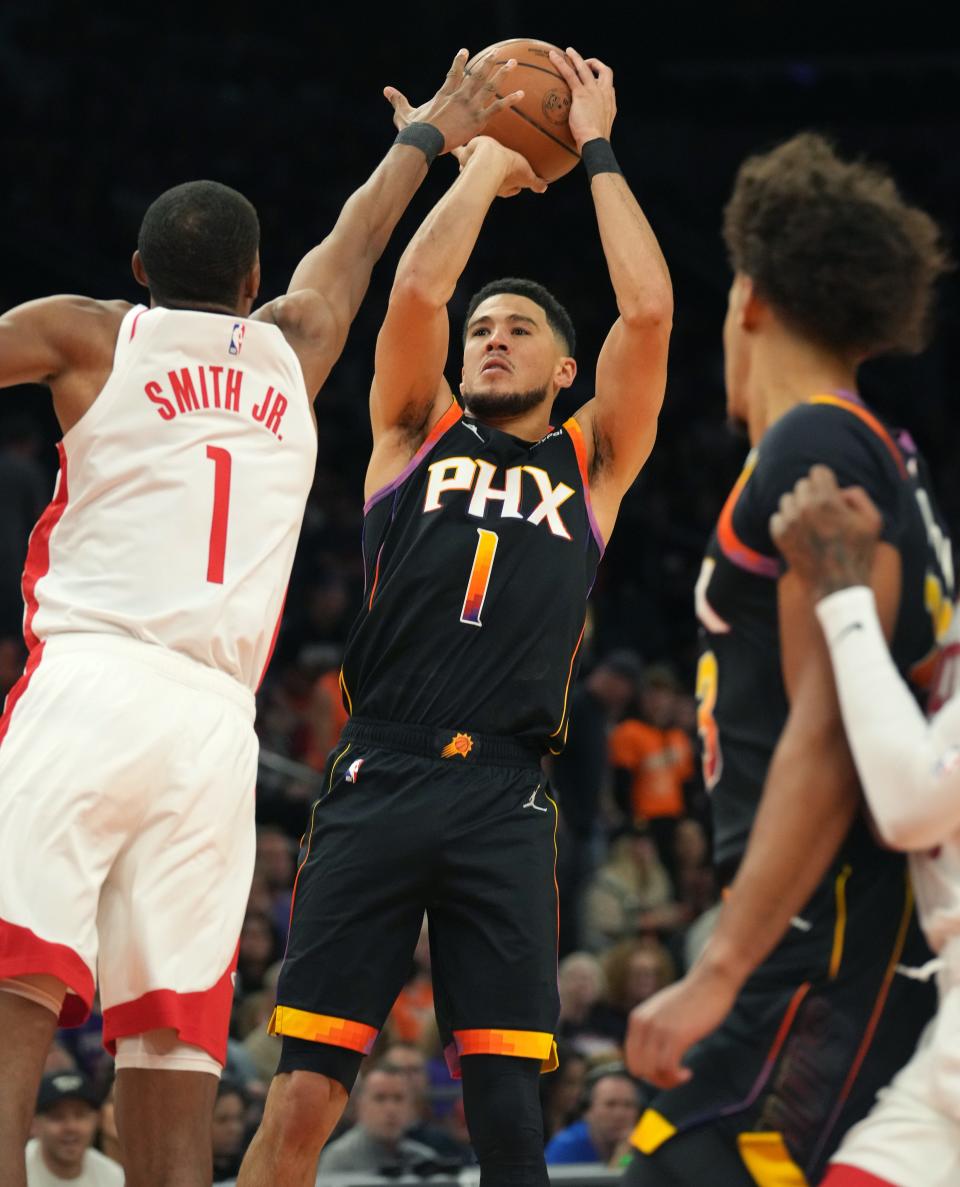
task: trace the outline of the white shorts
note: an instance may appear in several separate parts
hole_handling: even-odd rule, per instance
[[[831,1171],[824,1183],[885,1183],[900,1187],[956,1187],[960,1182],[960,984],[941,992],[940,1008],[924,1032],[915,1054],[886,1089],[881,1090],[870,1114],[847,1133],[831,1162]],[[854,1167],[876,1179],[842,1175],[841,1167]]]
[[[44,643],[39,664],[33,652],[25,678],[11,693],[0,726],[0,978],[37,974],[53,974],[68,987],[60,1023],[77,1024],[88,1016],[98,981],[106,1047],[113,1052],[117,1038],[167,1028],[224,1063],[238,942],[252,875],[255,850],[255,784],[258,752],[252,693],[232,678],[175,653],[122,636],[59,635]]]

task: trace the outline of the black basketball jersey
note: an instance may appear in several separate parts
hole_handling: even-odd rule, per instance
[[[469,418],[455,402],[399,477],[369,500],[365,508],[363,547],[366,576],[363,605],[347,639],[342,677],[345,705],[353,717],[517,738],[540,750],[560,751],[565,740],[570,690],[584,629],[587,600],[603,548],[590,506],[585,451],[579,427],[573,418],[533,444]]]
[[[931,492],[925,466],[908,435],[890,430],[854,396],[846,393],[817,396],[780,417],[751,452],[712,533],[696,589],[697,614],[700,621],[700,657],[697,676],[698,720],[705,785],[712,794],[716,862],[729,864],[742,856],[760,799],[769,763],[789,712],[781,670],[776,582],[785,568],[768,530],[781,498],[816,462],[831,466],[841,486],[862,486],[883,514],[882,538],[899,550],[902,566],[901,600],[891,648],[898,670],[919,688],[930,674],[938,643],[949,623],[954,580],[950,541]]]

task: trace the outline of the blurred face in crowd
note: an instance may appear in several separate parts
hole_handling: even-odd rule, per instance
[[[676,703],[677,699],[675,691],[668,686],[660,684],[653,684],[644,689],[642,696],[644,714],[653,725],[660,729],[669,729],[675,724],[676,716]]]
[[[627,976],[627,993],[631,1006],[645,1001],[662,987],[662,972],[661,963],[655,952],[642,950],[635,953],[630,959]]]
[[[383,1070],[374,1070],[367,1074],[361,1085],[357,1105],[357,1122],[374,1138],[389,1144],[395,1144],[414,1121],[411,1088],[406,1074],[401,1072],[394,1073]]]
[[[37,1115],[35,1122],[35,1131],[40,1143],[43,1158],[48,1168],[62,1178],[74,1178],[80,1174],[85,1152],[92,1144],[98,1126],[98,1112],[84,1101],[67,1099],[60,1101],[45,1112]]]
[[[274,890],[289,888],[292,884],[295,868],[292,847],[286,836],[271,829],[261,829],[257,836],[256,867],[263,875],[269,887]]]
[[[236,1092],[226,1092],[215,1100],[212,1127],[212,1137],[213,1153],[216,1158],[239,1153],[243,1142],[245,1117],[244,1103]]]
[[[414,1047],[396,1045],[388,1048],[384,1056],[384,1062],[401,1071],[407,1076],[414,1098],[418,1100],[426,1096],[429,1086],[425,1055]]]
[[[656,862],[657,858],[656,846],[651,836],[644,834],[637,834],[632,837],[631,851],[633,859],[637,865],[645,868]]]
[[[604,1148],[611,1148],[629,1136],[639,1117],[639,1106],[637,1090],[634,1084],[623,1076],[606,1076],[598,1080],[591,1093],[590,1104],[584,1116],[593,1142],[602,1152]]]
[[[263,967],[272,962],[274,951],[274,937],[269,922],[257,913],[249,912],[244,920],[240,940],[240,961],[248,966]]]
[[[594,1004],[600,996],[602,989],[601,977],[593,958],[585,956],[574,956],[564,960],[559,975],[559,986],[561,999],[565,1008],[588,1008]]]

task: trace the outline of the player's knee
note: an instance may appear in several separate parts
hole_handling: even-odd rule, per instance
[[[300,1151],[319,1152],[343,1111],[347,1101],[347,1092],[339,1082],[319,1073],[298,1070],[277,1075],[271,1085],[264,1117],[264,1127],[271,1141],[284,1151]]]
[[[543,1126],[539,1095],[540,1064],[536,1060],[499,1056],[469,1056],[462,1059],[462,1068],[465,1112],[473,1146],[482,1168],[503,1167],[543,1167]],[[546,1181],[545,1167],[542,1179]]]

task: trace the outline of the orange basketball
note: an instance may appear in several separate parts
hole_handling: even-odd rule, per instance
[[[484,128],[484,133],[526,157],[536,174],[548,181],[554,181],[574,168],[581,158],[570,132],[568,118],[571,101],[570,89],[549,58],[549,51],[558,47],[539,40],[519,38],[501,41],[477,53],[466,65],[467,73],[491,53],[499,65],[514,58],[518,66],[503,81],[504,92],[524,90],[524,98],[495,115]]]

